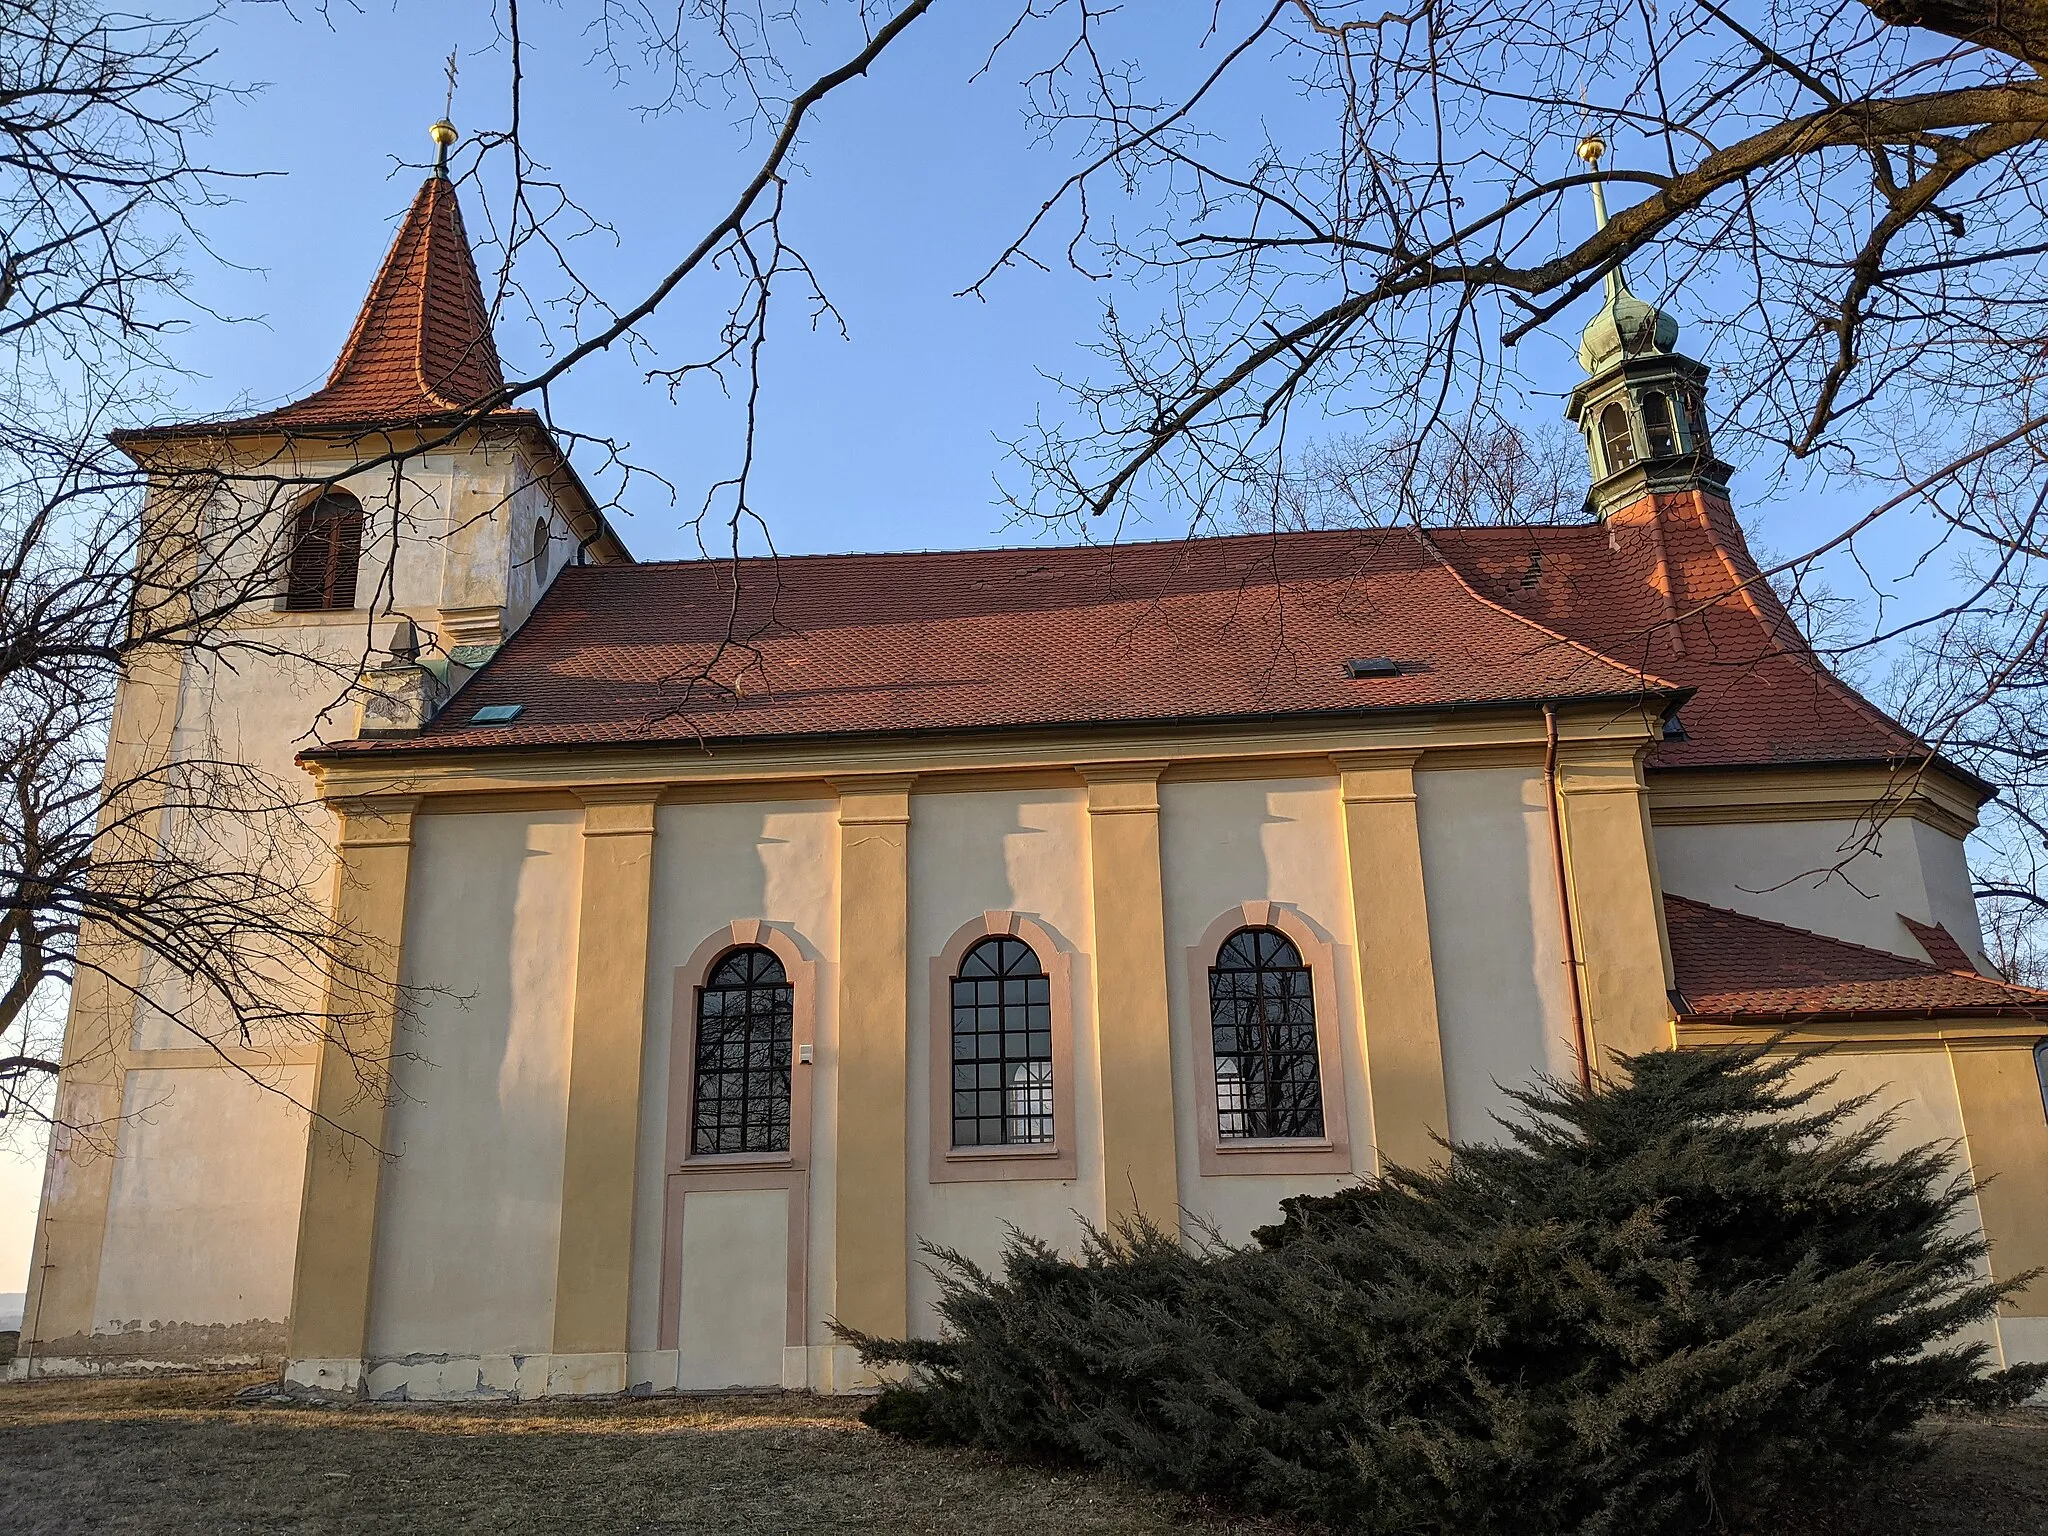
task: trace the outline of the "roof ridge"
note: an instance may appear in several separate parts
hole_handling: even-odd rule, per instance
[[[430,317],[431,285],[429,276],[435,256],[435,221],[433,204],[439,202],[440,188],[448,185],[444,174],[431,175],[424,189],[430,206],[419,237],[419,251],[416,263],[420,273],[414,304],[415,312],[413,327],[414,343],[411,350],[412,371],[423,396],[445,407],[459,408],[430,383],[426,374],[426,332]]]
[[[1211,545],[1278,538],[1294,540],[1382,537],[1401,534],[1408,530],[1383,528],[1309,529],[1185,535],[1102,544],[1086,543],[1036,545],[1006,544],[941,548],[783,552],[742,555],[717,554],[635,562],[643,569],[701,566],[716,563],[778,563],[794,561],[863,560],[932,556],[967,557],[1000,554],[1026,554],[1069,555],[1091,550],[1107,555],[1122,551],[1156,550],[1176,546]]]
[[[1676,903],[1719,916],[1733,918],[1854,952],[1912,967],[1931,976],[1962,976],[2048,1002],[2048,990],[2032,988],[1995,976],[1987,976],[1975,971],[1957,971],[1827,934],[1686,897],[1666,889],[1662,894],[1666,903]]]

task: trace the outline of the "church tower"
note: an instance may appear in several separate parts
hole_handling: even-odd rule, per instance
[[[119,682],[107,760],[108,824],[148,828],[138,860],[200,846],[228,871],[251,870],[326,907],[333,882],[333,816],[310,795],[298,754],[336,738],[414,735],[521,625],[564,566],[631,560],[540,414],[504,399],[505,377],[447,159],[456,129],[435,124],[436,164],[411,203],[324,385],[305,397],[259,414],[122,431],[113,440],[147,475],[137,590],[172,605],[197,595],[225,614],[208,643],[138,653]],[[64,1373],[139,1366],[255,1366],[283,1358],[318,1040],[305,1020],[325,1017],[321,976],[300,945],[267,971],[257,1029],[223,1002],[218,987],[120,935],[88,925],[71,1005],[17,1372]],[[255,771],[272,814],[258,832],[135,787],[207,772],[210,763]]]
[[[1708,368],[1677,351],[1679,327],[1674,317],[1631,293],[1618,263],[1606,273],[1602,305],[1583,332],[1577,356],[1587,376],[1571,394],[1566,414],[1585,437],[1592,478],[1587,507],[1602,517],[1657,493],[1701,491],[1726,499],[1731,469],[1712,453],[1705,403]],[[1596,171],[1606,145],[1596,137],[1579,145],[1579,156]],[[1608,222],[1603,188],[1596,179],[1592,189],[1597,225]]]

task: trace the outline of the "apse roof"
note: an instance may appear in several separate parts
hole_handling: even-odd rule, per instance
[[[1708,495],[1664,496],[1655,522],[1619,515],[1599,524],[1435,530],[1431,539],[1477,589],[1518,613],[1630,665],[1654,671],[1696,690],[1680,714],[1684,733],[1652,748],[1650,767],[1670,769],[1920,760],[1928,751],[1916,737],[1838,678],[1814,655],[1759,571],[1727,505]],[[1989,789],[1951,764],[1943,768],[1987,796]]]
[[[1788,1023],[1852,1018],[2009,1015],[2048,1018],[2048,992],[2017,986],[1961,968],[1946,969],[1666,893],[1664,900],[1681,1015],[1689,1019]]]

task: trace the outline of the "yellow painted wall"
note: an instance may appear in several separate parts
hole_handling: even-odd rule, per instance
[[[755,918],[786,926],[822,960],[815,1057],[814,1115],[808,1243],[812,1275],[807,1333],[814,1343],[825,1342],[834,1246],[834,1114],[837,924],[837,803],[828,799],[670,804],[657,812],[647,991],[648,1032],[643,1062],[629,1350],[649,1357],[659,1349],[660,1291],[675,975],[707,936],[737,920]],[[713,1349],[706,1337],[722,1327],[716,1313],[693,1314],[686,1299],[681,1333],[691,1348]]]
[[[466,1356],[547,1354],[552,1340],[581,849],[581,815],[566,811],[417,817],[402,978],[419,991],[417,1012],[400,1029],[395,1101],[387,1121],[387,1138],[397,1157],[384,1172],[370,1316],[369,1355],[380,1362],[415,1354]],[[407,1367],[386,1365],[371,1373],[373,1395],[410,1381]]]
[[[1167,981],[1173,1032],[1181,1200],[1189,1213],[1236,1241],[1278,1216],[1278,1201],[1291,1193],[1334,1190],[1351,1181],[1349,1176],[1201,1175],[1197,1155],[1195,1095],[1214,1092],[1214,1082],[1197,1082],[1192,1031],[1209,1028],[1207,996],[1193,994],[1185,956],[1219,915],[1247,901],[1267,900],[1293,906],[1336,942],[1341,973],[1337,987],[1347,1048],[1343,1065],[1354,1167],[1370,1171],[1371,1113],[1358,1037],[1357,988],[1342,815],[1336,776],[1167,783],[1160,790],[1168,949]]]
[[[1429,919],[1452,1136],[1464,1140],[1494,1140],[1501,1134],[1495,1117],[1511,1110],[1502,1086],[1516,1084],[1540,1070],[1569,1079],[1577,1072],[1543,778],[1531,767],[1421,771],[1416,776]]]
[[[999,1259],[1006,1222],[1071,1249],[1079,1238],[1077,1212],[1099,1223],[1104,1213],[1099,1083],[1089,987],[1079,986],[1074,1034],[1079,1179],[931,1184],[926,1175],[931,1138],[930,1055],[933,1038],[929,962],[962,927],[988,911],[1017,911],[1035,917],[1077,951],[1085,984],[1089,945],[1086,793],[1081,789],[1037,789],[916,795],[910,851],[909,1129],[910,1169],[910,1275],[913,1330],[928,1333],[937,1323],[929,1309],[937,1294],[918,1240],[953,1247],[988,1265]]]

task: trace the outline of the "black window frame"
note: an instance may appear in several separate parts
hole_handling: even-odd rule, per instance
[[[790,1152],[791,1095],[794,1047],[794,988],[779,957],[763,945],[740,945],[723,953],[706,971],[704,983],[696,988],[693,1006],[691,1119],[690,1156],[781,1155]]]
[[[959,1151],[998,1147],[1054,1147],[1056,1136],[1050,978],[1033,945],[1012,935],[990,935],[968,948],[949,984],[950,1110],[952,1146]]]
[[[1219,946],[1209,972],[1211,1038],[1218,1142],[1320,1140],[1327,1138],[1313,974],[1295,942],[1273,927],[1248,925],[1233,932]],[[1226,1079],[1236,1099],[1226,1100]]]

